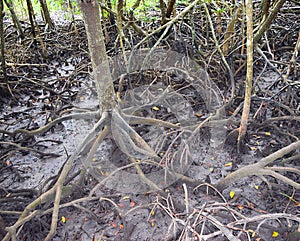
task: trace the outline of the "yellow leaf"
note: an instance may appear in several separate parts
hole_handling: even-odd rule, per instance
[[[53,121],[52,117],[49,117],[48,121],[51,122]]]
[[[256,185],[253,187],[257,190],[260,188],[258,187],[260,186]]]
[[[101,175],[105,175],[100,165],[98,168],[98,169]]]
[[[209,170],[211,173],[215,170],[214,169],[213,167],[210,167]]]
[[[130,199],[130,196],[125,196],[121,199],[125,200]]]
[[[253,234],[251,235],[252,239],[255,235],[255,231],[251,229],[249,229],[248,232]]]
[[[258,148],[253,146],[251,146],[250,149],[254,151],[257,150],[258,150]]]
[[[61,220],[64,224],[66,221],[66,220],[65,216],[63,216],[62,215]]]
[[[155,213],[153,209],[151,212],[152,217],[153,216],[154,216]]]
[[[271,133],[269,132],[265,132],[265,135],[270,136],[271,136]]]
[[[155,225],[154,221],[152,221],[151,224],[152,227],[156,226]]]
[[[272,236],[273,237],[278,237],[279,233],[277,231],[273,231]]]
[[[230,195],[229,193],[230,198],[233,198],[235,196],[235,192],[234,191],[230,191]]]
[[[155,105],[152,109],[156,111],[160,110],[159,107],[156,106]]]
[[[215,160],[215,157],[213,156],[212,155],[211,160]]]
[[[201,117],[201,114],[197,113],[194,115],[197,117]]]
[[[226,163],[223,165],[226,167],[228,167],[232,166],[233,163],[231,162]]]

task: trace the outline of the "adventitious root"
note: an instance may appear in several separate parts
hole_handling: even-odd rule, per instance
[[[233,172],[228,175],[223,179],[216,184],[217,190],[223,190],[228,187],[233,183],[245,177],[254,176],[252,175],[261,176],[268,175],[273,177],[286,183],[296,188],[296,189],[300,189],[300,184],[276,172],[276,171],[287,172],[292,172],[296,174],[300,175],[300,170],[296,168],[274,167],[266,167],[270,164],[276,160],[300,148],[300,141],[297,141],[273,153],[254,164],[245,166]]]
[[[65,185],[65,182],[71,168],[76,160],[86,152],[88,153],[83,162],[84,166],[89,169],[90,163],[102,141],[112,132],[111,128],[112,124],[115,129],[122,137],[117,137],[115,140],[123,150],[128,150],[125,153],[131,161],[142,181],[148,185],[149,189],[163,192],[160,187],[159,187],[145,176],[140,166],[140,164],[129,151],[131,149],[139,153],[153,158],[159,161],[159,158],[155,152],[131,126],[123,119],[122,114],[119,113],[119,110],[114,110],[111,112],[104,112],[99,120],[89,132],[78,147],[76,151],[72,154],[66,162],[55,184],[47,191],[41,195],[26,207],[15,224],[6,228],[8,232],[3,240],[16,240],[17,238],[18,229],[25,223],[41,214],[41,210],[36,209],[47,202],[53,202],[54,206],[52,212],[51,228],[45,240],[50,240],[55,234],[57,226],[58,214],[60,207],[60,203],[63,197],[70,195],[71,187]],[[164,126],[178,128],[178,126],[165,122],[153,119],[149,119],[149,124],[166,125]],[[138,122],[142,120],[138,118],[133,118],[133,122]],[[39,133],[44,131],[44,129],[37,132]],[[124,138],[128,139],[125,144]]]
[[[97,122],[92,130],[88,134],[73,154],[67,161],[64,166],[59,177],[54,186],[40,196],[28,205],[26,207],[15,224],[10,227],[5,228],[8,232],[3,241],[11,239],[16,240],[17,231],[19,227],[33,218],[41,211],[35,209],[45,203],[50,201],[54,202],[54,206],[52,214],[52,218],[51,229],[48,235],[45,240],[50,240],[55,233],[58,218],[59,204],[61,200],[62,195],[69,195],[69,193],[62,193],[63,191],[64,183],[69,172],[72,167],[74,162],[78,157],[84,148],[89,142],[89,141],[95,137],[95,134],[98,129],[102,129],[107,119],[107,113],[104,113],[101,119]]]
[[[7,135],[14,136],[19,133],[24,134],[28,136],[40,135],[43,134],[49,130],[56,125],[62,122],[67,120],[78,119],[86,119],[84,120],[93,119],[100,115],[99,111],[94,111],[96,112],[81,113],[77,113],[64,116],[58,118],[44,126],[37,129],[31,130],[21,129],[17,129],[13,131],[8,131],[1,129],[0,128],[0,133],[6,134]]]
[[[119,171],[124,170],[130,167],[134,167],[139,177],[140,181],[147,185],[149,189],[158,192],[162,197],[167,198],[168,196],[161,187],[147,177],[144,172],[141,165],[144,164],[150,160],[159,167],[164,167],[160,164],[161,158],[152,148],[135,130],[130,124],[144,124],[148,125],[161,126],[183,132],[182,127],[164,121],[148,118],[138,117],[132,116],[128,119],[118,108],[111,111],[103,113],[100,119],[89,132],[75,151],[66,162],[55,184],[47,191],[40,196],[26,207],[15,224],[7,228],[8,233],[3,240],[17,240],[17,234],[22,225],[32,219],[40,215],[44,212],[36,208],[41,206],[45,203],[54,202],[52,213],[51,228],[45,240],[50,240],[54,236],[56,231],[61,201],[65,196],[69,196],[71,189],[70,185],[65,183],[69,173],[75,161],[79,158],[83,158],[83,163],[86,169],[91,168],[93,159],[99,146],[104,139],[112,136],[120,149],[132,163],[116,170],[109,175],[105,180],[109,179]],[[268,167],[269,164],[300,147],[300,140],[262,159],[258,162],[254,164],[246,166],[230,174],[215,185],[217,189],[221,191],[242,178],[253,175],[263,176],[264,175],[270,175],[298,189],[300,184],[278,173],[279,172],[292,172],[299,175],[300,171],[296,168],[274,167]],[[213,225],[219,230],[216,234],[222,233],[231,240],[235,238],[232,234],[231,228],[220,223],[213,217],[208,215]],[[176,180],[181,179],[182,182],[193,185],[199,183],[194,180],[177,173],[173,172]],[[210,120],[209,118],[201,124],[193,127],[190,126],[188,132],[196,132]],[[185,226],[188,232],[194,232],[190,224],[184,221],[175,219],[175,221]],[[183,211],[189,207],[188,202],[184,205],[176,203],[173,204]],[[188,153],[188,146],[180,150]],[[90,199],[95,192],[95,189],[90,192]],[[148,157],[143,160],[139,160],[140,156]],[[184,162],[184,159],[180,159],[179,162]]]

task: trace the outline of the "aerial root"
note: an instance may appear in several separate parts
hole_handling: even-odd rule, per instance
[[[94,200],[92,196],[101,183],[103,183],[119,171],[134,167],[142,182],[148,185],[151,190],[158,192],[163,198],[168,198],[168,195],[155,183],[148,178],[144,173],[140,165],[147,162],[148,159],[153,159],[158,162],[150,163],[159,166],[161,159],[152,148],[129,124],[141,124],[156,125],[183,131],[182,127],[163,121],[150,118],[143,118],[131,116],[126,116],[116,109],[110,112],[104,112],[99,120],[89,132],[83,140],[77,149],[68,159],[64,165],[55,184],[48,190],[33,201],[26,207],[15,224],[6,228],[8,232],[3,240],[7,241],[11,238],[13,240],[17,240],[18,229],[24,224],[34,218],[45,213],[35,208],[49,201],[54,203],[52,214],[51,228],[45,240],[50,240],[55,234],[57,226],[58,215],[60,208],[65,206],[65,204],[60,204],[62,198],[70,194],[70,189],[65,182],[68,175],[75,161],[80,156],[84,157],[87,149],[87,155],[83,161],[86,170],[92,166],[91,160],[93,159],[99,146],[104,139],[111,134],[119,148],[128,158],[131,162],[131,164],[116,169],[107,177],[98,184],[90,193],[86,200]],[[270,175],[298,189],[300,184],[276,172],[291,172],[299,175],[300,171],[296,168],[280,167],[268,167],[267,165],[272,163],[277,159],[299,148],[300,148],[300,141],[291,144],[251,165],[246,166],[230,174],[215,185],[216,190],[221,191],[242,178],[253,175]],[[228,225],[226,227],[210,216],[207,217],[219,231],[214,234],[221,233],[227,236],[230,240],[234,240],[230,229]],[[190,185],[200,184],[199,183],[183,175],[174,172],[174,177]],[[187,206],[173,202],[178,209],[182,211],[186,210]],[[199,130],[206,122],[202,124],[198,125],[189,132]],[[183,161],[184,157],[180,156],[180,161]],[[183,222],[176,219],[174,222]],[[140,157],[144,157],[140,161]]]
[[[276,172],[277,171],[291,172],[299,174],[300,170],[296,168],[272,167],[266,167],[270,164],[276,160],[293,151],[300,148],[300,141],[297,141],[273,153],[257,162],[257,163],[245,166],[233,172],[228,175],[223,179],[216,184],[217,190],[223,190],[228,187],[233,183],[245,177],[256,175],[257,176],[269,175],[274,177],[296,188],[296,189],[300,189],[300,184],[295,182],[288,178]]]

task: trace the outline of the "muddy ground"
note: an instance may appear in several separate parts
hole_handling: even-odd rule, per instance
[[[300,191],[272,177],[246,177],[220,193],[211,186],[236,169],[249,165],[300,138],[300,122],[291,118],[300,114],[299,56],[293,66],[289,82],[284,82],[277,70],[285,69],[292,55],[297,31],[293,30],[283,41],[281,36],[282,32],[275,27],[268,32],[275,49],[273,62],[277,69],[272,69],[257,53],[255,68],[255,91],[252,102],[250,123],[243,153],[237,153],[236,137],[232,130],[238,127],[240,112],[230,124],[222,125],[222,135],[215,135],[217,129],[206,127],[201,130],[192,145],[192,160],[184,171],[185,175],[199,181],[200,186],[190,186],[180,179],[164,188],[166,196],[130,182],[134,171],[129,168],[124,171],[129,177],[124,177],[117,188],[110,183],[98,184],[113,171],[106,163],[111,163],[117,168],[130,164],[111,137],[103,142],[93,160],[96,164],[87,164],[79,157],[68,177],[70,183],[76,183],[82,170],[87,170],[80,184],[61,200],[57,232],[53,240],[210,240],[232,240],[225,234],[229,230],[241,240],[300,240],[297,235],[290,234],[298,229]],[[75,34],[70,22],[57,22],[55,30],[50,30],[41,24],[48,55],[46,59],[42,57],[39,43],[31,40],[29,32],[25,40],[19,40],[11,22],[6,26],[7,84],[0,85],[4,89],[9,86],[1,95],[0,136],[0,204],[0,238],[5,237],[5,227],[14,224],[25,207],[53,184],[66,160],[76,149],[79,143],[97,121],[97,117],[86,120],[71,119],[57,124],[43,134],[31,135],[16,130],[20,129],[33,130],[48,124],[66,113],[97,110],[97,100],[88,53],[86,37],[82,20],[75,21],[79,34]],[[138,111],[140,115],[174,122],[190,120],[190,124],[198,124],[216,110],[207,107],[204,97],[192,87],[181,89],[188,84],[177,75],[151,69],[140,73],[131,73],[120,94],[125,103],[122,108],[132,107],[127,94],[131,89],[135,89],[137,95],[142,95],[142,86],[170,84],[183,101],[189,103],[179,117],[172,109],[158,101],[150,102]],[[18,234],[18,240],[43,240],[50,228],[52,201],[47,201],[39,207],[40,214],[22,226]],[[228,99],[230,86],[226,70],[216,64],[221,59],[212,59],[210,69],[203,68],[209,75],[221,100]],[[228,118],[242,105],[244,70],[234,65],[245,59],[233,54],[227,58],[236,71],[235,77],[237,93],[232,105],[226,109],[223,117]],[[156,145],[162,130],[156,128],[136,125],[138,132],[152,147]],[[180,52],[184,55],[191,51],[190,46],[175,40],[171,34],[161,47],[167,49],[169,43],[173,51]],[[299,168],[299,149],[277,161],[274,165]],[[115,46],[116,28],[108,28],[111,40],[107,44],[108,53],[112,57],[120,54]],[[287,173],[288,177],[299,184],[300,180],[298,173]],[[277,116],[292,116],[280,121],[266,122]],[[143,172],[152,174],[157,171],[145,166]],[[115,78],[115,85],[118,92],[120,78]],[[91,167],[97,165],[98,173],[93,172]],[[286,15],[280,15],[278,22],[282,19],[286,19]],[[168,137],[167,143],[172,143],[172,135]],[[284,25],[295,24],[291,21]],[[133,41],[140,41],[137,36]],[[213,145],[217,138],[218,145]]]

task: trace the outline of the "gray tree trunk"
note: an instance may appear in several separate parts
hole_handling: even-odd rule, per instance
[[[115,97],[113,82],[109,66],[108,56],[106,55],[105,41],[102,30],[100,19],[99,5],[97,0],[87,1],[78,0],[79,5],[82,13],[85,25],[88,41],[89,50],[91,58],[93,70],[93,74],[95,79],[100,108],[101,111],[110,111],[115,108],[116,104]]]

